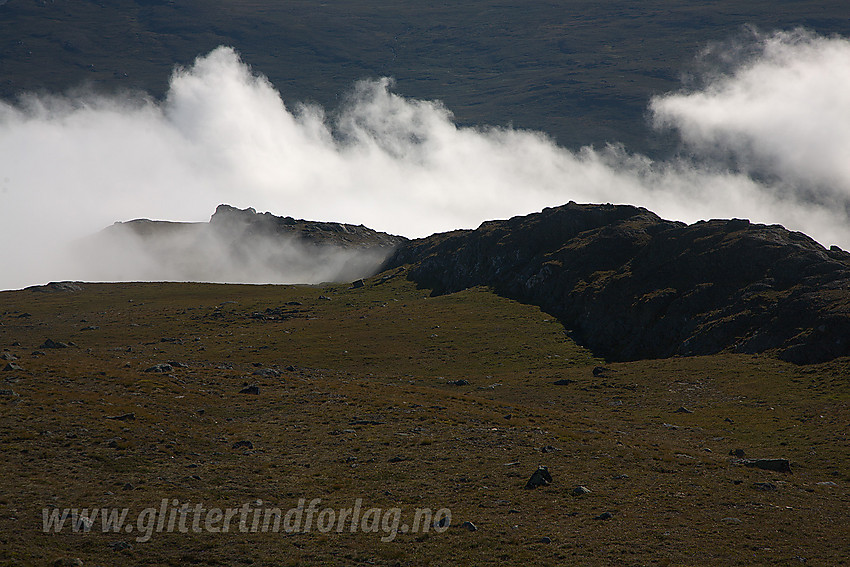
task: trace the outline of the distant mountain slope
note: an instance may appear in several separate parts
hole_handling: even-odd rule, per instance
[[[664,220],[646,209],[629,206],[569,204],[527,216],[483,223],[477,230],[451,232],[409,242],[397,250],[384,267],[390,268],[412,263],[410,278],[439,294],[485,284],[508,297],[533,303],[562,319],[581,342],[610,359],[625,360],[715,353],[728,350],[753,353],[776,349],[783,359],[800,363],[818,362],[850,354],[850,254],[833,247],[829,251],[807,236],[776,225],[753,224],[745,220],[714,220],[690,225]]]
[[[117,223],[84,242],[79,249],[81,261],[102,280],[176,280],[284,283],[316,283],[324,281],[349,281],[371,275],[404,239],[361,226],[328,222],[315,222],[257,212],[251,208],[242,210],[226,205],[219,205],[208,223],[184,223],[141,219]]]
[[[98,90],[140,89],[158,98],[164,95],[173,65],[184,64],[222,44],[236,48],[257,72],[268,76],[287,102],[314,101],[332,110],[356,80],[386,76],[398,78],[398,92],[410,97],[443,100],[462,124],[513,125],[547,132],[568,147],[619,141],[634,151],[649,153],[663,140],[647,140],[645,106],[652,95],[677,89],[693,58],[707,43],[726,39],[747,23],[768,31],[803,26],[823,35],[850,34],[845,0],[799,0],[794,2],[715,0],[680,2],[665,0],[594,2],[589,0],[504,2],[477,0],[462,2],[432,2],[357,0],[321,3],[310,0],[113,0],[106,2],[10,0],[0,4],[0,99],[12,100],[23,91],[63,92],[86,83]]]

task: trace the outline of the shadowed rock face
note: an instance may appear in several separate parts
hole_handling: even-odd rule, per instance
[[[522,217],[484,223],[477,230],[450,232],[408,242],[397,250],[385,266],[389,268],[411,263],[410,278],[439,295],[478,285],[490,286],[504,296],[538,305],[561,320],[588,348],[615,361],[717,353],[723,351],[754,353],[776,349],[782,359],[807,364],[850,354],[850,254],[835,248],[828,250],[802,233],[789,231],[778,225],[758,225],[745,220],[715,220],[688,225],[663,219],[641,207],[606,205],[569,204]]]

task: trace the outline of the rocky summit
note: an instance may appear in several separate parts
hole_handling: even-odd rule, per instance
[[[607,359],[621,361],[726,352],[755,353],[772,351],[785,361],[811,364],[850,354],[850,254],[835,247],[825,248],[806,235],[775,225],[754,224],[746,220],[710,220],[689,225],[663,219],[643,208],[621,205],[570,204],[507,220],[486,222],[474,230],[454,231],[407,242],[398,249],[383,267],[390,268],[410,264],[410,278],[439,295],[477,286],[488,286],[506,297],[534,304],[559,318],[576,339]]]
[[[324,281],[350,281],[371,275],[404,239],[359,225],[311,221],[273,215],[269,212],[259,213],[254,208],[240,209],[222,203],[207,222],[188,223],[140,219],[116,223],[81,244],[79,248],[79,263],[87,268],[86,273],[102,280],[162,280],[267,283],[318,283]]]

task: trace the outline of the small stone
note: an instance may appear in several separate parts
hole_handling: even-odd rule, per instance
[[[582,496],[591,493],[590,489],[584,486],[579,486],[575,488],[574,488],[572,492],[573,496]]]
[[[549,544],[552,542],[551,538],[547,536],[543,536],[539,541],[540,543],[545,544]]]
[[[3,371],[23,371],[23,368],[17,364],[13,362],[9,362],[4,366]]]
[[[18,397],[17,393],[10,389],[0,389],[0,397]]]
[[[469,385],[468,381],[464,379],[460,379],[453,381],[449,383],[456,386],[464,386]]]
[[[610,512],[603,512],[603,513],[595,517],[594,518],[594,519],[599,520],[608,520],[612,518],[613,518],[613,514]]]
[[[146,369],[145,368],[145,372],[164,373],[173,371],[173,367],[167,363],[160,363]]]
[[[542,486],[546,486],[552,483],[552,477],[546,466],[541,465],[532,475],[525,486],[526,489],[535,489]]]
[[[37,348],[44,349],[51,349],[68,348],[68,344],[61,342],[54,341],[49,338],[44,341],[42,345]]]
[[[472,532],[477,531],[477,528],[472,522],[468,521],[464,521],[460,526],[460,528],[465,529],[468,531]]]
[[[258,386],[256,385],[249,385],[240,390],[239,393],[242,394],[259,395],[260,391]]]
[[[351,285],[351,289],[356,289],[364,287],[365,283],[363,279],[361,279],[354,281]]]
[[[559,379],[553,383],[554,385],[563,386],[569,385],[574,383],[576,381],[569,379]]]
[[[54,561],[52,564],[53,567],[81,567],[84,565],[83,561],[78,558],[62,558]]]
[[[555,452],[560,450],[555,447],[550,445],[546,445],[541,448],[541,452],[545,454]]]
[[[134,489],[134,485],[130,483],[127,483],[123,485],[122,490],[127,491],[135,490]]]
[[[110,544],[109,543],[109,547],[114,551],[118,552],[131,549],[132,545],[124,541],[117,541]]]
[[[684,413],[689,414],[693,413],[693,411],[683,406],[680,406],[676,411],[675,409],[675,413]]]
[[[745,456],[745,450],[739,448],[737,449],[730,450],[729,455],[732,456],[738,457],[740,458]]]
[[[232,444],[232,448],[235,449],[245,448],[248,449],[253,449],[254,447],[253,443],[251,441],[247,440],[241,440]]]
[[[10,352],[4,351],[0,356],[0,360],[8,361],[12,361],[17,360],[17,356],[11,354]]]
[[[135,413],[127,413],[119,415],[113,416],[107,416],[106,419],[122,421],[134,421],[136,417]]]
[[[725,523],[735,524],[739,524],[743,522],[738,518],[734,517],[726,517],[721,520],[721,521]]]
[[[778,488],[774,484],[767,482],[755,482],[752,487],[755,489],[763,491],[774,491]]]
[[[265,369],[260,369],[253,372],[252,375],[257,376],[269,378],[281,377],[281,373],[279,370],[271,368],[263,368]]]
[[[395,463],[402,462],[406,460],[404,457],[399,456],[395,456],[388,459],[388,463]]]
[[[611,371],[607,367],[597,366],[593,368],[592,373],[594,377],[604,377],[605,373]]]
[[[821,482],[817,482],[817,485],[821,486],[832,487],[836,487],[839,485],[838,484],[832,481],[823,481]]]
[[[784,472],[789,473],[791,472],[790,463],[787,459],[777,458],[771,458],[767,459],[749,459],[741,461],[744,466],[751,467],[777,472]]]

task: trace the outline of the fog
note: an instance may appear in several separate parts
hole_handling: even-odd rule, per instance
[[[214,270],[185,272],[132,270],[151,263],[144,248],[125,242],[109,255],[112,272],[97,266],[97,252],[81,263],[66,247],[116,221],[142,218],[205,222],[220,203],[308,219],[362,224],[378,230],[413,238],[456,228],[473,228],[485,220],[529,213],[570,201],[626,203],[645,207],[666,218],[694,222],[701,219],[739,217],[803,231],[824,244],[850,247],[850,159],[850,40],[795,31],[761,35],[754,31],[745,39],[706,47],[699,73],[683,83],[682,90],[646,102],[654,125],[683,143],[679,158],[657,162],[616,145],[572,151],[556,146],[544,133],[501,128],[459,127],[442,103],[396,96],[391,79],[366,80],[353,86],[340,109],[323,109],[310,105],[285,106],[278,92],[226,46],[198,58],[191,67],[174,70],[166,99],[157,102],[139,93],[108,97],[82,93],[59,96],[25,95],[15,104],[0,102],[0,290],[57,280],[222,279]],[[254,274],[242,270],[236,280],[285,282],[335,279],[333,271],[310,276],[283,268],[269,272],[262,257]],[[116,258],[127,260],[116,269]]]

